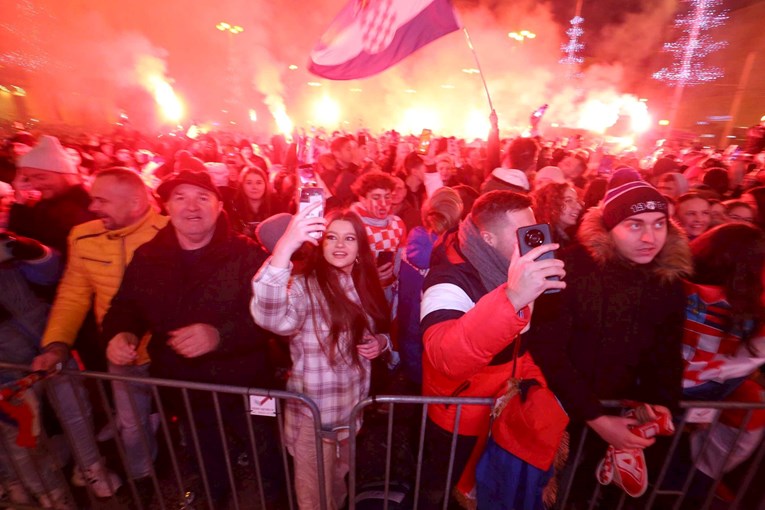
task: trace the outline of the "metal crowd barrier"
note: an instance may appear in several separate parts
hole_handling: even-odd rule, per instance
[[[743,410],[745,415],[734,444],[738,441],[750,421],[755,410],[765,409],[765,403],[759,404],[720,402],[695,402],[687,401],[680,404],[685,413],[675,422],[676,432],[672,437],[663,438],[663,448],[656,444],[646,450],[649,461],[650,486],[642,498],[634,499],[612,486],[605,488],[596,482],[594,467],[583,473],[589,480],[592,489],[583,506],[579,503],[574,505],[570,500],[582,454],[582,448],[593,434],[586,426],[574,437],[570,437],[570,450],[567,466],[561,473],[555,509],[599,509],[603,510],[640,509],[704,510],[713,509],[754,509],[765,510],[765,488],[752,482],[765,479],[765,442],[761,438],[759,445],[751,456],[735,473],[736,486],[733,501],[723,501],[715,497],[716,490],[724,477],[721,473],[698,488],[694,483],[706,477],[696,469],[699,461],[692,461],[685,445],[688,441],[687,427],[690,411],[700,408],[713,410],[714,414],[712,421],[702,427],[711,428],[718,424],[722,410]],[[432,469],[423,454],[428,406],[436,404],[456,405],[455,422],[458,422],[464,405],[493,405],[494,400],[486,398],[451,398],[400,396],[378,396],[368,398],[357,405],[351,418],[350,448],[351,456],[351,469],[349,477],[349,510],[419,508],[433,508],[432,502],[424,504],[420,494],[422,473]],[[359,484],[356,471],[359,467],[358,446],[369,438],[357,441],[354,418],[373,406],[383,406],[387,411],[387,424],[385,438],[384,466],[377,486]],[[392,453],[403,447],[393,440],[395,416],[398,408],[404,406],[421,406],[418,426],[415,473],[411,476],[403,490],[410,492],[405,498],[400,495],[401,486],[391,479]],[[458,430],[456,426],[453,431],[447,473],[443,482],[447,496],[459,475],[453,468]],[[455,507],[447,497],[437,507],[444,510]],[[649,455],[654,447],[662,456],[657,464]],[[602,402],[608,407],[619,408],[619,402]],[[710,438],[708,434],[700,450],[708,449]],[[370,506],[365,506],[369,494],[377,502]],[[733,453],[732,448],[723,461],[724,465]],[[610,492],[610,498],[603,498],[605,492]],[[382,463],[384,459],[376,458],[377,463]]]
[[[321,424],[318,407],[310,399],[290,392],[149,378],[129,377],[97,372],[65,370],[42,383],[54,409],[59,405],[54,392],[49,390],[51,384],[69,384],[74,392],[74,385],[85,382],[90,388],[90,400],[99,403],[101,413],[112,432],[117,430],[108,384],[115,381],[149,386],[159,422],[156,433],[158,442],[164,442],[165,463],[170,467],[159,474],[156,469],[156,462],[152,465],[150,477],[154,495],[150,502],[143,501],[135,480],[127,475],[126,451],[118,432],[113,433],[117,456],[107,454],[107,467],[115,471],[126,483],[111,499],[97,498],[87,483],[84,490],[74,490],[69,495],[76,508],[111,509],[151,509],[216,510],[211,502],[209,482],[192,405],[193,394],[209,394],[221,443],[227,446],[223,451],[231,494],[227,509],[293,509],[297,507],[292,486],[291,460],[283,441],[283,406],[290,401],[306,407],[313,420],[317,451],[321,451]],[[255,486],[247,483],[230,452],[231,443],[221,411],[221,398],[241,398],[241,414],[246,418],[248,463],[255,475]],[[274,402],[275,419],[278,423],[273,427],[278,441],[279,459],[266,457],[260,453],[263,446],[257,440],[251,417],[251,397],[260,400],[270,397]],[[267,492],[270,487],[264,487],[263,468],[273,470],[280,462],[282,476],[273,473],[283,485],[277,494]],[[0,499],[0,508],[46,508],[34,500],[23,504],[7,501],[11,489],[5,481],[2,486],[6,496]],[[324,465],[319,454],[317,460],[321,510],[325,510]],[[42,432],[39,437],[40,448],[47,453],[55,450],[52,439]],[[178,390],[177,400],[171,403],[184,412],[175,414],[169,412],[167,390]],[[28,367],[0,363],[0,373],[10,370],[22,374],[28,372]],[[191,462],[186,458],[180,441],[191,447]],[[61,426],[70,450],[75,439]],[[0,453],[9,447],[8,438],[2,437]],[[15,465],[11,466],[18,481],[24,478]],[[142,447],[149,452],[149,441],[143,433]],[[41,466],[34,464],[35,475],[40,478]],[[85,409],[84,403],[77,401],[81,411]],[[98,447],[104,455],[104,442]],[[131,404],[135,412],[135,402],[131,397]],[[58,465],[59,477],[64,474]]]
[[[72,490],[73,508],[162,510],[179,508],[187,510],[213,509],[201,440],[194,418],[194,394],[210,395],[212,413],[223,448],[226,476],[232,494],[227,509],[296,509],[292,464],[283,441],[283,407],[289,402],[306,407],[312,417],[317,451],[322,452],[321,420],[317,406],[307,397],[289,392],[65,370],[42,384],[86,384],[102,425],[117,430],[109,383],[116,381],[149,386],[158,418],[157,440],[162,444],[160,459],[151,466],[150,483],[155,495],[149,502],[142,498],[137,481],[127,476],[126,451],[119,434],[115,433],[111,453],[107,453],[107,465],[127,483],[110,499],[97,498],[90,488]],[[684,415],[676,421],[677,434],[664,439],[664,447],[653,446],[647,450],[661,453],[659,463],[649,461],[651,483],[646,494],[639,499],[631,499],[613,487],[604,488],[595,482],[594,472],[581,469],[582,447],[592,434],[585,426],[580,435],[570,437],[569,468],[562,471],[555,509],[614,509],[655,508],[679,510],[755,509],[765,510],[765,489],[759,482],[765,473],[765,442],[761,441],[749,459],[735,471],[733,501],[722,502],[714,495],[724,476],[708,479],[700,492],[697,482],[703,478],[687,452],[689,413],[694,407],[715,410],[709,428],[719,424],[721,410],[732,409],[745,411],[736,443],[757,410],[765,409],[765,404],[710,402],[683,402]],[[466,406],[493,406],[493,398],[464,398],[401,396],[378,396],[365,399],[354,408],[349,425],[350,470],[348,484],[348,510],[422,508],[422,476],[433,469],[425,452],[428,407],[436,404],[455,405],[455,423]],[[232,446],[220,399],[236,399],[247,424],[246,443],[239,451],[247,451],[247,465],[241,465],[230,451]],[[40,455],[34,455],[25,467],[42,480],[41,471],[52,466],[68,483],[73,463],[56,459],[57,438],[39,434]],[[276,444],[266,454],[253,426],[251,398],[274,398],[274,427]],[[447,497],[460,475],[454,470],[459,428],[452,433],[447,465],[437,466],[446,473],[441,485]],[[579,489],[574,480],[580,471],[592,483],[593,491],[584,506],[572,506],[572,492]],[[37,509],[47,507],[39,502],[11,503],[7,498],[12,489],[0,467],[4,497],[0,498],[0,508]],[[10,459],[11,475],[23,481],[22,466],[9,454],[11,437],[0,433],[0,455]],[[327,509],[322,456],[317,455],[321,509]],[[273,475],[276,470],[284,486],[266,486],[263,468]],[[0,363],[0,372],[27,373],[27,367]],[[356,417],[366,416],[361,432],[356,429]],[[53,391],[46,391],[54,408],[58,405]],[[74,440],[64,429],[65,443],[71,446]],[[148,452],[150,443],[144,435],[141,446]],[[450,508],[446,497],[438,508]],[[710,441],[707,436],[700,450],[706,450]],[[685,470],[678,468],[678,460],[686,461]],[[618,402],[605,402],[617,408]],[[411,455],[402,455],[410,447]],[[101,444],[101,454],[107,449]]]

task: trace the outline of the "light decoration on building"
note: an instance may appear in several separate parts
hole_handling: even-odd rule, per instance
[[[721,0],[683,0],[690,4],[690,9],[676,17],[674,25],[682,34],[677,40],[665,43],[663,49],[675,58],[670,67],[665,67],[653,74],[654,79],[667,82],[674,85],[695,85],[716,80],[724,75],[722,68],[711,66],[706,66],[704,60],[708,55],[721,49],[728,44],[724,41],[715,41],[708,33],[714,29],[723,25],[728,18],[727,10],[719,10]]]
[[[561,48],[564,55],[559,62],[568,67],[568,78],[577,78],[581,76],[579,70],[579,66],[584,60],[581,54],[585,44],[580,42],[585,30],[581,27],[585,19],[580,16],[576,16],[570,20],[570,28],[565,31],[569,38],[567,43],[563,44]]]

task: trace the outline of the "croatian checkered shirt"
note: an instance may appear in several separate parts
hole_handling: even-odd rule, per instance
[[[290,337],[290,352],[293,365],[287,385],[287,391],[305,395],[316,403],[321,414],[322,427],[326,430],[348,427],[351,409],[369,393],[371,363],[368,359],[360,357],[361,369],[355,368],[349,361],[345,363],[341,355],[337,354],[333,366],[321,345],[329,341],[330,329],[315,303],[322,295],[315,279],[311,280],[310,296],[306,293],[305,279],[301,276],[290,279],[291,269],[273,268],[269,259],[252,280],[254,296],[251,303],[251,312],[256,323],[262,327],[277,334]],[[304,406],[294,401],[289,401],[285,407],[285,443],[290,446],[296,444],[298,413],[311,417],[310,411]],[[349,275],[341,274],[341,283],[351,299],[359,304],[360,300]],[[341,336],[340,342],[349,340]],[[356,426],[361,426],[360,418]]]
[[[374,256],[383,251],[397,252],[402,246],[406,230],[405,223],[396,215],[390,217],[388,225],[384,227],[379,227],[370,223],[363,215],[362,217],[366,230],[370,247],[374,253]]]
[[[750,352],[743,343],[739,331],[728,331],[732,313],[731,305],[726,299],[722,288],[713,286],[684,282],[687,299],[683,343],[683,356],[685,363],[683,382],[683,388],[694,387],[710,381],[722,382],[726,380],[749,375],[757,369],[765,360],[761,351],[765,329],[761,325],[750,340],[749,345],[755,352]]]

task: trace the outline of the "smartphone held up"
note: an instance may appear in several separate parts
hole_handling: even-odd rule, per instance
[[[536,224],[518,228],[517,233],[517,237],[520,255],[523,256],[536,247],[553,243],[550,226],[547,224]],[[546,260],[555,258],[555,250],[550,250],[534,260]],[[543,293],[547,294],[559,292],[561,289],[548,289]],[[560,280],[559,276],[549,276],[548,280]]]
[[[325,198],[323,188],[313,185],[309,185],[299,188],[299,198],[298,205],[299,211],[302,211],[317,203],[320,205],[310,212],[307,217],[323,217],[325,206]],[[319,231],[315,231],[308,234],[315,239],[321,238],[322,233]]]

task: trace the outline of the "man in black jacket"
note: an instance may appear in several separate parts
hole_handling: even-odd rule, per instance
[[[221,196],[208,174],[184,171],[158,187],[158,193],[164,202],[171,220],[154,238],[138,249],[126,271],[120,288],[103,323],[104,337],[110,339],[107,355],[111,362],[122,366],[136,360],[138,340],[147,331],[153,335],[148,348],[153,376],[172,379],[239,386],[269,387],[271,379],[266,360],[266,333],[255,325],[249,314],[250,281],[267,256],[252,240],[232,232],[222,211]],[[210,395],[191,391],[191,403],[212,498],[219,503],[227,497],[229,486],[218,422]],[[240,397],[220,394],[219,398],[225,425],[242,438],[246,437],[245,411]]]
[[[628,399],[650,404],[656,413],[666,413],[678,403],[681,393],[682,362],[681,345],[685,300],[681,278],[692,270],[687,239],[669,219],[666,199],[630,169],[614,173],[602,207],[591,209],[585,216],[578,234],[579,243],[560,254],[567,269],[567,287],[558,294],[547,295],[537,300],[528,344],[532,355],[570,418],[572,431],[578,431],[587,426],[597,434],[585,447],[585,461],[597,462],[604,455],[607,443],[621,450],[644,449],[655,441],[642,438],[629,431],[637,420],[615,415],[600,404],[600,400]],[[577,471],[584,479],[576,488],[592,487],[594,466],[580,465]],[[577,444],[579,437],[572,433],[572,444]]]

